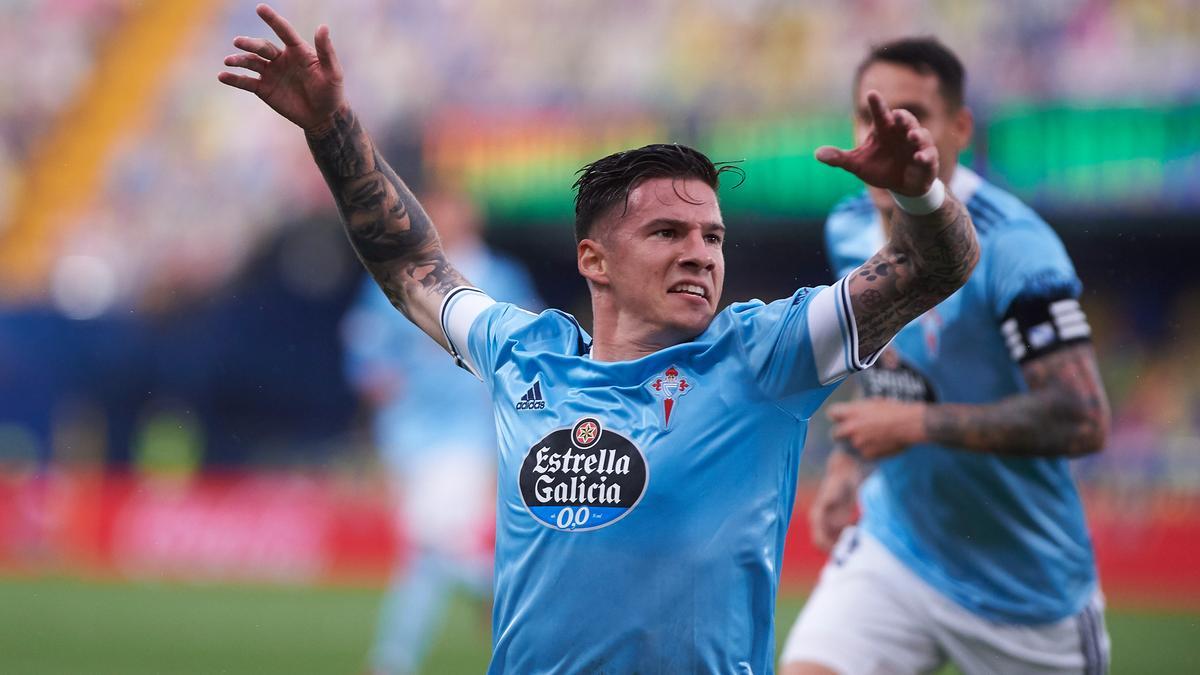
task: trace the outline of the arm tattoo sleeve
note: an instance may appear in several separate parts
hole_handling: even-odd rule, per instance
[[[1031,391],[986,405],[944,404],[928,406],[925,415],[926,434],[932,442],[948,446],[988,453],[1016,456],[1079,456],[1100,450],[1104,446],[1109,424],[1109,406],[1090,344],[1079,344],[1027,362],[1022,370]]]
[[[468,283],[445,259],[435,228],[412,193],[388,165],[352,110],[340,109],[329,130],[317,136],[307,136],[311,152],[333,195],[352,246],[394,306],[437,340],[444,343],[437,315],[441,300],[451,289]]]
[[[849,291],[858,331],[859,353],[865,355],[873,353],[880,348],[905,325],[946,298],[965,283],[978,259],[978,246],[972,222],[964,206],[949,194],[944,205],[928,216],[917,216],[894,209],[890,241],[874,256],[851,275]]]

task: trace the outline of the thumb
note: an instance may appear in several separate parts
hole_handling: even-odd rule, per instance
[[[319,61],[324,68],[332,70],[335,74],[340,75],[341,69],[330,35],[330,28],[323,24],[317,28],[314,41]]]
[[[832,167],[842,168],[846,166],[849,158],[849,153],[832,146],[821,146],[815,151],[814,155],[817,160]]]

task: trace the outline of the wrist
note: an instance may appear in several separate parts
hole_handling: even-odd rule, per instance
[[[343,103],[338,106],[325,118],[304,128],[304,132],[307,138],[315,139],[323,137],[327,135],[336,128],[339,120],[348,116],[350,112],[347,104]]]
[[[905,195],[889,190],[893,200],[901,210],[913,215],[927,215],[935,211],[942,206],[946,198],[946,192],[945,185],[939,178],[935,178],[929,189],[923,195],[913,196]]]
[[[931,440],[928,433],[928,417],[930,414],[932,406],[927,403],[914,403],[915,409],[912,418],[914,422],[911,426],[908,440],[910,445],[929,443]]]

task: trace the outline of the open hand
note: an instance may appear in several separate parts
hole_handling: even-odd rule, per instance
[[[244,51],[224,58],[225,66],[242,68],[258,73],[259,77],[223,72],[217,76],[220,82],[255,94],[279,114],[311,133],[320,131],[329,125],[335,112],[344,105],[343,74],[332,44],[327,25],[320,25],[314,37],[315,47],[303,41],[289,22],[266,4],[256,6],[256,12],[281,40],[282,48],[267,39],[238,36],[233,40],[234,46]]]
[[[869,185],[909,196],[917,196],[927,193],[937,176],[939,167],[939,156],[931,135],[910,112],[902,109],[890,110],[879,93],[873,90],[867,93],[867,100],[872,120],[872,130],[860,146],[848,151],[825,145],[817,149],[815,156],[821,162],[850,172]]]
[[[832,437],[849,445],[860,454],[863,459],[876,460],[896,455],[912,445],[925,441],[924,420],[924,404],[904,402],[881,398],[869,398],[830,406],[828,416],[833,423]]]

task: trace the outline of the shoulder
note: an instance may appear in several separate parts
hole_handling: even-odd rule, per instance
[[[1029,261],[1054,261],[1070,263],[1060,237],[1048,223],[1035,211],[1015,196],[985,181],[968,201],[966,205],[979,235],[984,261],[1017,257]]]
[[[586,354],[592,340],[575,317],[561,310],[549,309],[535,314],[510,303],[496,303],[485,313],[486,329],[493,338],[517,343],[522,351],[550,352],[564,354]]]
[[[1036,235],[1058,240],[1058,236],[1040,215],[1016,196],[988,182],[981,182],[978,188],[965,205],[980,235],[986,238],[1001,237],[1015,234]]]
[[[999,309],[1003,310],[1015,298],[1025,296],[1042,296],[1063,294],[1078,295],[1081,285],[1062,240],[1049,224],[1031,208],[1014,196],[995,186],[984,183],[966,205],[978,230],[981,244],[981,261],[979,269],[993,293]]]
[[[808,302],[815,293],[826,287],[809,288],[805,287],[799,289],[789,296],[768,303],[758,299],[733,303],[717,314],[707,331],[700,337],[713,336],[731,329],[741,329],[765,319],[769,323],[792,311],[803,311]]]

